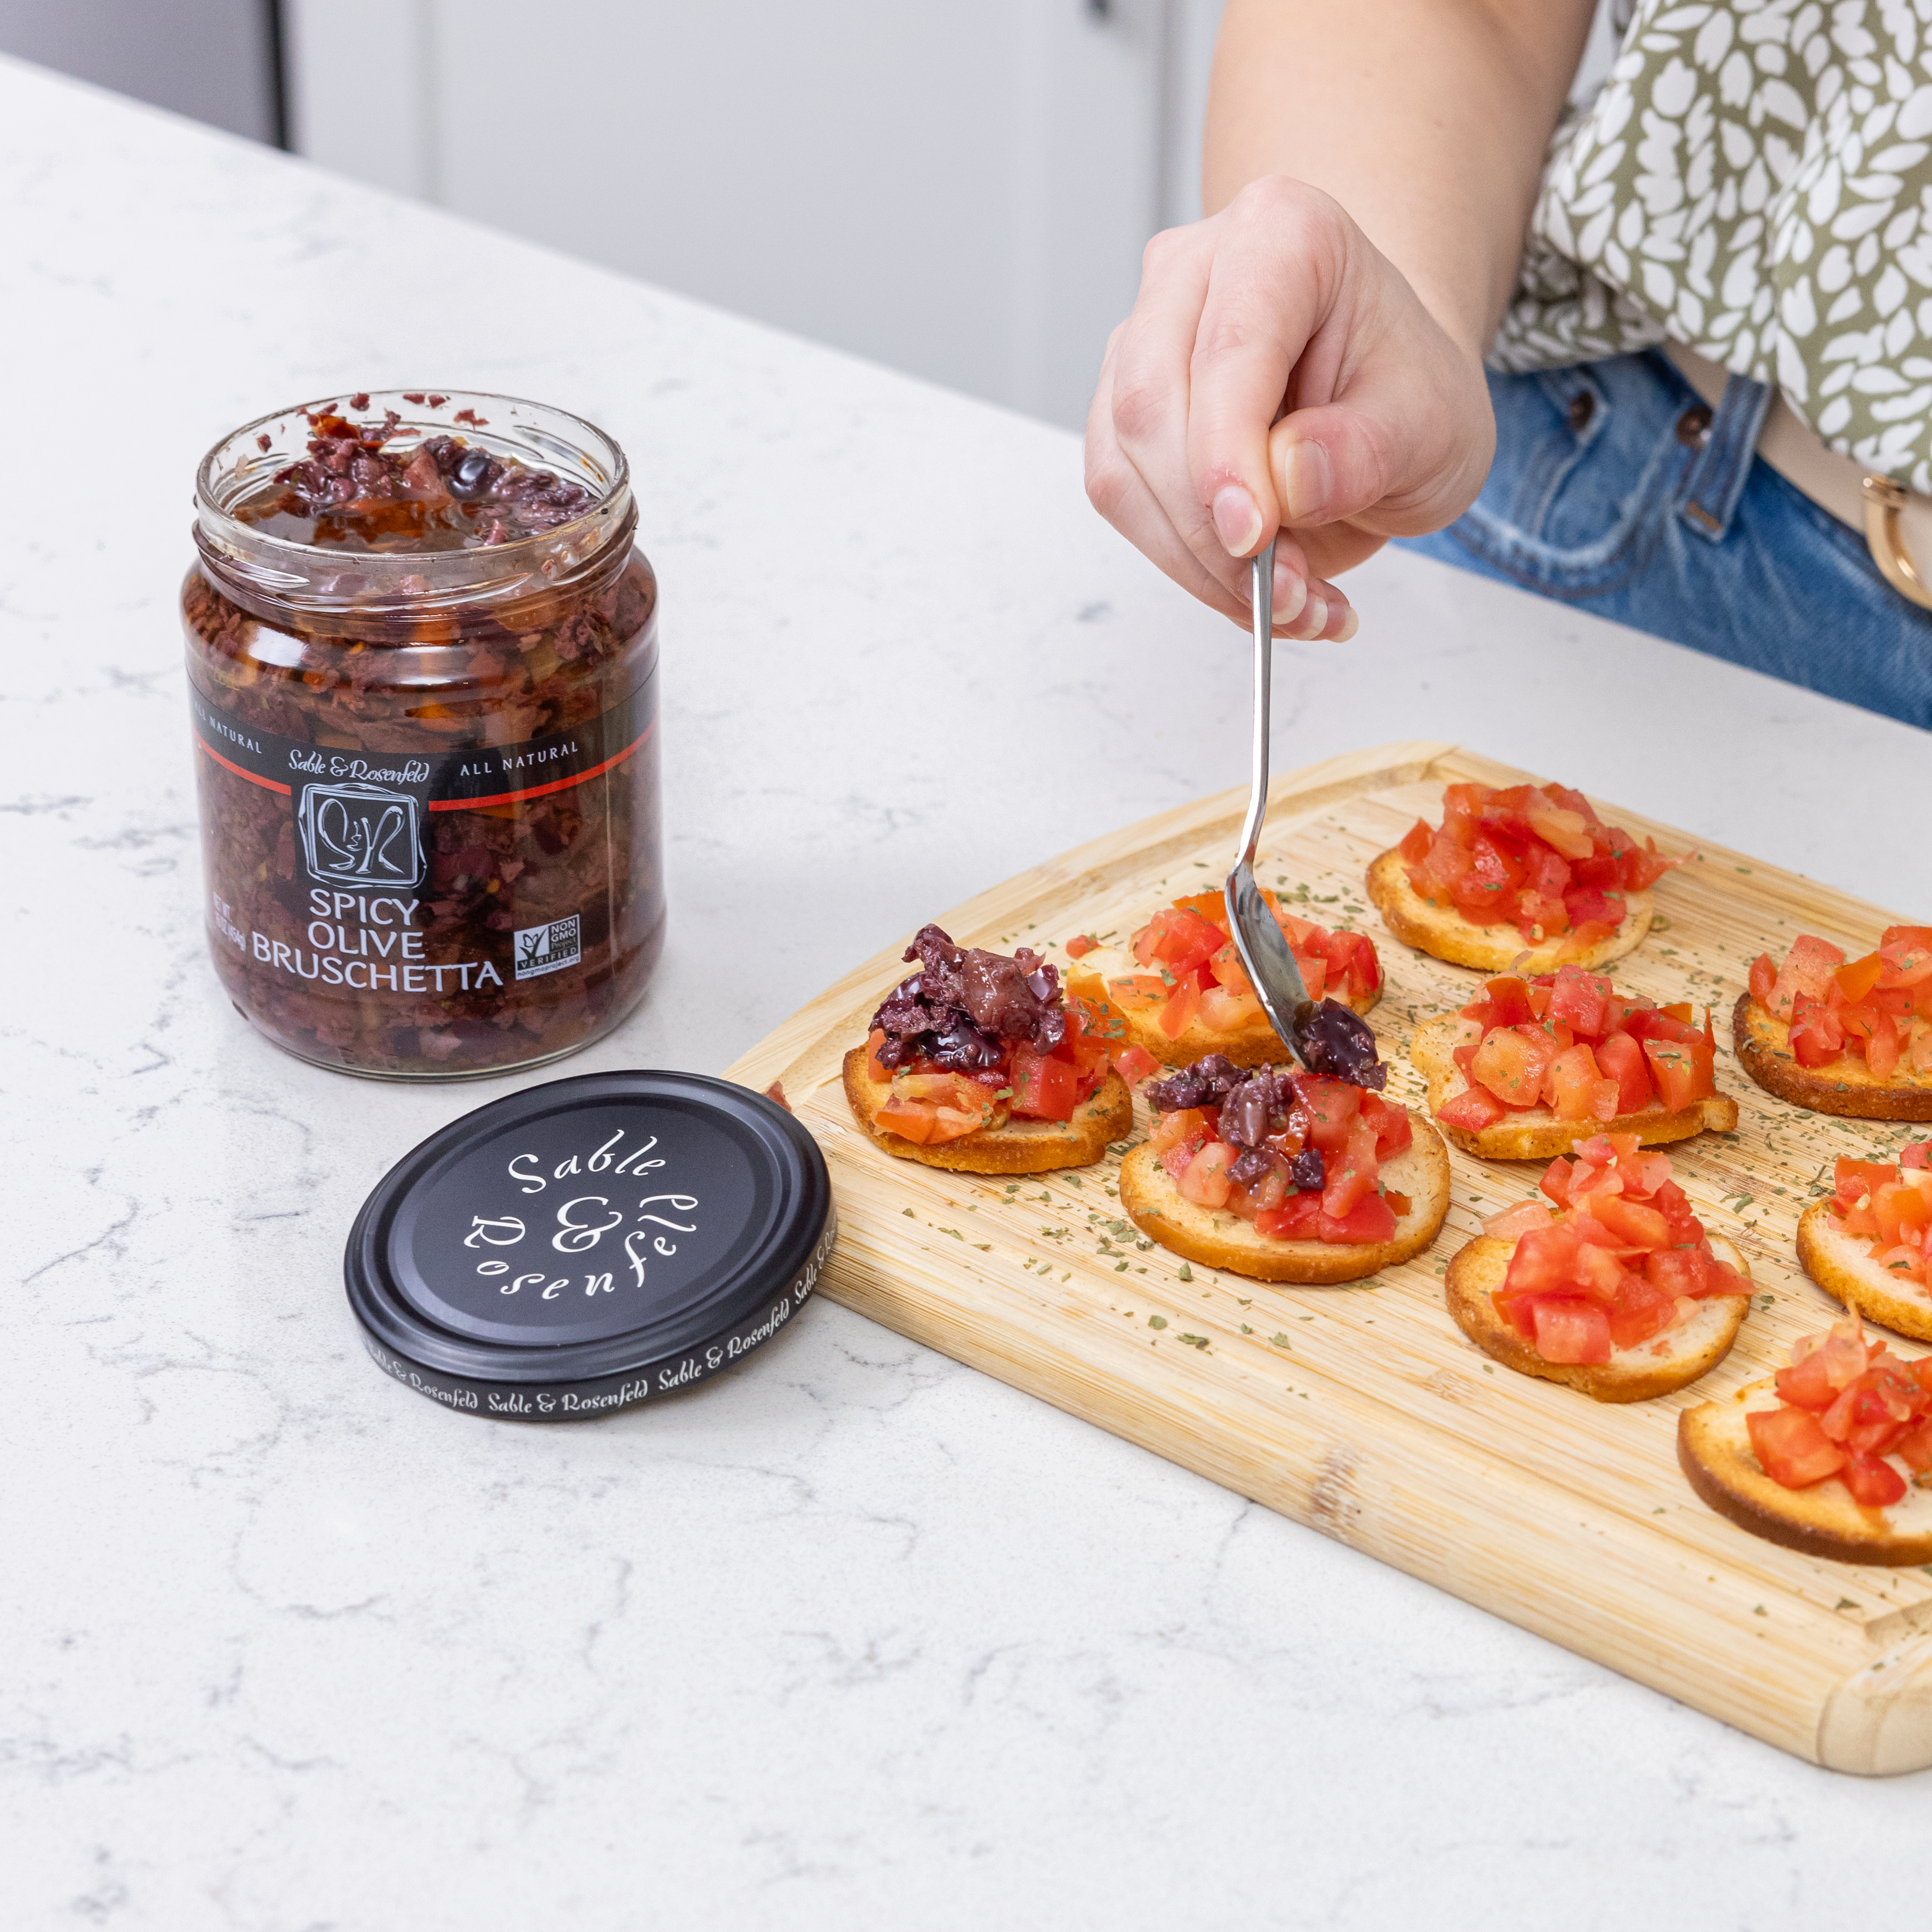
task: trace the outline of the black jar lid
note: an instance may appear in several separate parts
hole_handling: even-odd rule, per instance
[[[777,1334],[812,1290],[836,1232],[826,1162],[809,1134],[785,1109],[746,1088],[704,1075],[631,1070],[542,1083],[476,1109],[431,1136],[397,1164],[372,1192],[357,1217],[344,1255],[346,1292],[374,1359],[396,1379],[451,1408],[511,1419],[556,1421],[603,1415],[704,1380]]]

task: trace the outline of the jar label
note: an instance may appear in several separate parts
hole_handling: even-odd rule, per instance
[[[297,862],[308,883],[363,893],[410,891],[429,880],[435,814],[509,806],[566,791],[619,766],[644,746],[655,724],[655,677],[626,700],[581,725],[514,745],[434,753],[388,754],[290,740],[232,722],[190,685],[190,711],[198,751],[238,778],[291,800]],[[560,956],[568,934],[552,944],[538,928],[518,936],[533,941],[535,970],[554,970],[572,962]]]

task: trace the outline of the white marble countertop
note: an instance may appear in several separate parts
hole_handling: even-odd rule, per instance
[[[176,620],[196,459],[236,422],[295,398],[407,380],[527,393],[589,415],[628,447],[663,602],[671,937],[646,1007],[578,1068],[655,1064],[715,1070],[892,936],[1058,848],[1244,776],[1247,658],[1242,634],[1189,604],[1088,510],[1074,440],[20,68],[0,66],[0,307],[9,353],[0,568],[9,921],[4,1029],[9,1227],[0,1610],[0,1912],[10,1928],[820,1927],[1810,1924],[1836,1900],[1922,1901],[1926,1775],[1872,1784],[1816,1772],[826,1303],[702,1394],[598,1424],[540,1431],[448,1414],[389,1384],[364,1357],[340,1292],[340,1252],[356,1204],[401,1150],[507,1084],[407,1091],[344,1080],[284,1058],[242,1025],[207,966]],[[1351,580],[1364,618],[1354,646],[1282,651],[1278,766],[1403,736],[1454,737],[1888,902],[1924,897],[1926,736],[1417,560],[1387,556]]]

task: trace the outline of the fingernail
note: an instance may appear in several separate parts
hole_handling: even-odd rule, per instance
[[[1312,640],[1320,637],[1326,625],[1328,606],[1325,599],[1311,592],[1296,628],[1297,638],[1302,640]]]
[[[1285,564],[1276,562],[1273,578],[1273,609],[1274,624],[1281,625],[1292,622],[1299,616],[1307,599],[1306,580],[1289,570]]]
[[[1285,520],[1291,524],[1312,519],[1325,509],[1332,488],[1332,470],[1325,448],[1316,441],[1296,441],[1286,444],[1282,460],[1283,502],[1286,506]]]
[[[1334,640],[1338,643],[1346,643],[1355,637],[1359,628],[1358,614],[1352,606],[1347,612],[1342,625]]]
[[[1219,538],[1232,556],[1245,556],[1258,543],[1262,528],[1262,514],[1251,495],[1240,484],[1225,485],[1213,498],[1210,513]]]

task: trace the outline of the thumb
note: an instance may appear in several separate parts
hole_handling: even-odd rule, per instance
[[[1402,382],[1360,387],[1347,399],[1296,410],[1274,425],[1269,437],[1269,467],[1285,524],[1304,528],[1348,520],[1384,536],[1420,535],[1439,529],[1462,514],[1479,491],[1494,453],[1494,424],[1486,402],[1479,413],[1460,409],[1420,383]]]

